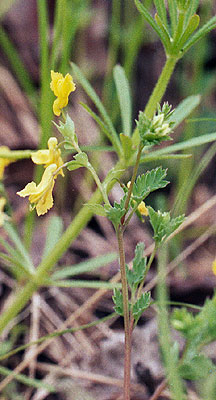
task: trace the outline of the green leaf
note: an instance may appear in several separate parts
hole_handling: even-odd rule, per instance
[[[76,142],[76,143],[78,142],[76,136],[74,123],[73,121],[67,113],[66,116],[66,120],[64,124],[61,120],[59,123],[61,125],[55,124],[57,123],[53,122],[56,127],[61,134],[62,134],[66,141],[71,142],[77,141]]]
[[[168,0],[169,13],[171,24],[172,35],[174,36],[175,31],[177,24],[178,19],[177,8],[177,4],[176,0]]]
[[[133,267],[134,268],[130,269],[126,265],[127,280],[129,285],[132,290],[137,287],[138,284],[143,280],[146,270],[147,257],[143,257],[144,245],[144,243],[138,243],[135,250],[135,256],[133,262]]]
[[[115,201],[113,207],[111,206],[105,205],[104,208],[105,209],[107,218],[112,222],[115,227],[120,223],[121,219],[126,212],[126,209],[124,208],[125,200],[125,196],[121,199],[120,204]]]
[[[216,133],[211,133],[209,134],[201,135],[201,136],[194,138],[172,145],[166,147],[159,150],[156,150],[150,153],[146,157],[147,159],[151,159],[152,156],[155,160],[155,156],[156,157],[160,158],[162,155],[177,151],[189,149],[193,147],[199,146],[208,143],[212,142],[216,140]],[[143,155],[140,162],[145,162],[145,155],[144,157]]]
[[[43,253],[43,257],[46,257],[49,253],[53,249],[60,238],[62,234],[63,230],[63,223],[62,219],[58,216],[51,216],[49,222],[48,229],[47,227],[46,240],[45,245]]]
[[[120,106],[121,116],[122,121],[123,133],[127,136],[131,136],[131,132],[132,112],[131,99],[129,83],[125,74],[125,72],[123,68],[119,65],[118,65],[114,67],[114,79],[117,91]]]
[[[151,293],[149,292],[144,292],[146,293],[142,293],[141,297],[136,301],[132,308],[132,312],[135,320],[137,322],[143,313],[150,305],[151,297]]]
[[[167,19],[166,7],[165,6],[164,0],[154,0],[154,3],[157,10],[157,12],[162,22],[166,29],[168,28]]]
[[[23,262],[24,263],[27,270],[30,274],[34,274],[35,273],[35,269],[31,259],[25,247],[19,237],[19,236],[16,231],[12,226],[10,223],[5,223],[4,226],[4,228],[8,234],[10,238],[13,242],[15,246],[20,254]],[[19,261],[21,261],[20,258]]]
[[[118,258],[118,254],[116,253],[110,253],[99,256],[98,256],[87,261],[71,266],[66,266],[53,273],[52,278],[53,279],[58,279],[67,278],[72,276],[79,275],[93,271],[97,269],[110,263]]]
[[[196,14],[192,16],[191,17],[187,27],[180,38],[176,45],[176,46],[180,51],[181,49],[181,48],[189,38],[194,31],[198,28],[200,20],[200,17]]]
[[[101,289],[108,289],[112,290],[115,288],[120,288],[122,284],[118,283],[114,283],[102,281],[96,281],[90,280],[92,281],[84,280],[59,280],[47,279],[43,284],[43,286],[50,286],[61,287],[68,288],[66,287],[78,288],[82,288]]]
[[[167,53],[169,53],[171,48],[171,38],[169,34],[169,32],[166,27],[163,23],[159,15],[156,12],[155,16],[155,20],[158,25],[163,33],[164,38],[166,45],[166,49]]]
[[[184,360],[183,358],[183,362],[179,367],[179,372],[183,379],[192,380],[197,380],[206,378],[210,375],[209,374],[216,371],[215,366],[210,359],[203,355],[204,354],[198,354],[200,355],[195,355],[192,359],[188,360],[188,359]]]
[[[173,328],[181,332],[185,335],[189,332],[194,323],[194,318],[192,313],[188,311],[185,307],[181,307],[183,308],[178,308],[173,311],[171,317],[171,321]]]
[[[124,315],[123,306],[123,299],[122,292],[118,289],[114,289],[114,294],[112,298],[114,303],[115,304],[114,309],[116,313],[122,316]]]
[[[190,0],[189,5],[188,3],[187,9],[185,15],[185,19],[184,23],[186,27],[188,24],[189,19],[195,14],[199,5],[199,0]]]
[[[74,160],[70,161],[67,165],[67,169],[70,171],[77,169],[81,167],[88,167],[88,157],[86,153],[82,152],[80,153],[79,153],[74,156]]]
[[[120,138],[122,145],[124,156],[126,161],[129,161],[136,150],[134,148],[132,138],[129,137],[121,133],[120,136]]]
[[[147,9],[139,0],[135,0],[135,4],[138,10],[143,16],[145,19],[151,26],[160,38],[165,48],[166,48],[166,40],[164,37],[163,33],[160,28],[156,23]]]
[[[158,189],[159,189],[163,188],[167,186],[169,182],[163,179],[166,177],[167,172],[168,171],[161,168],[163,167],[159,167],[157,168],[152,170],[147,172],[147,173],[141,175],[137,178],[133,187],[133,199],[137,201],[143,200],[152,192]]]
[[[215,28],[216,26],[216,16],[214,16],[201,28],[190,38],[182,49],[182,54],[184,54],[190,47],[196,43],[209,32]]]
[[[40,380],[27,377],[26,375],[22,374],[15,373],[11,370],[5,367],[1,366],[0,367],[0,374],[4,376],[13,376],[13,379],[17,380],[19,382],[23,383],[23,384],[34,388],[41,389],[46,389],[48,392],[52,393],[56,392],[55,388],[52,386]]]
[[[94,214],[105,217],[106,216],[106,212],[103,206],[102,205],[92,204],[85,204],[84,206],[90,209]]]
[[[148,210],[150,219],[150,222],[153,228],[154,232],[154,239],[157,243],[161,243],[163,241],[177,229],[181,224],[184,220],[184,215],[171,219],[170,217],[170,213],[168,212],[161,213],[160,209],[156,212],[152,207],[148,206]]]
[[[193,95],[191,96],[190,96],[185,99],[177,106],[172,115],[172,121],[174,122],[173,129],[175,128],[188,117],[195,108],[199,105],[201,100],[201,96],[199,95]]]
[[[121,154],[121,148],[119,140],[118,135],[107,112],[104,107],[101,101],[93,88],[87,80],[82,73],[80,69],[76,64],[72,63],[71,63],[73,70],[74,74],[81,84],[83,88],[88,95],[91,99],[99,111],[103,119],[109,130],[110,134],[110,139],[114,147],[119,154]]]

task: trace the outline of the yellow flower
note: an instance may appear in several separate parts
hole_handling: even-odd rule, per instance
[[[3,178],[5,167],[9,165],[12,161],[13,163],[12,159],[2,158],[0,158],[0,180],[4,179]],[[6,146],[0,146],[0,152],[5,153],[6,153],[11,150]]]
[[[0,197],[0,227],[3,226],[4,222],[7,217],[7,216],[4,212],[4,208],[6,203],[6,199],[2,197]]]
[[[35,182],[31,182],[26,185],[24,189],[16,193],[20,196],[23,197],[29,196],[29,202],[33,205],[32,210],[35,206],[38,216],[45,214],[53,205],[53,201],[52,192],[54,186],[55,180],[55,176],[54,172],[58,169],[56,164],[51,164],[46,168],[44,172],[40,183],[36,186]]]
[[[75,91],[76,87],[73,81],[72,77],[69,73],[64,77],[61,73],[55,72],[52,69],[51,73],[51,77],[52,81],[51,80],[50,87],[51,89],[54,93],[57,98],[54,102],[53,107],[53,111],[56,116],[60,116],[61,114],[62,108],[64,108],[68,103],[68,97],[72,91]]]
[[[216,258],[213,262],[212,266],[212,270],[215,275],[216,275]]]
[[[141,202],[138,207],[139,208],[137,208],[141,215],[148,216],[148,210],[145,205],[144,201],[141,201]]]
[[[55,137],[51,137],[48,141],[48,149],[44,150],[40,150],[36,152],[31,154],[32,161],[36,164],[44,164],[45,168],[52,164],[56,164],[57,168],[59,168],[63,165],[63,161],[61,157],[61,150],[57,148],[58,143],[57,139]],[[60,169],[57,175],[60,174],[64,176],[63,170],[61,169]]]

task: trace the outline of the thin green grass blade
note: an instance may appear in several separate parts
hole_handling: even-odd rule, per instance
[[[165,154],[169,154],[173,152],[185,150],[215,141],[216,139],[216,132],[214,133],[213,133],[202,135],[198,137],[194,138],[178,143],[174,144],[158,150],[153,151],[147,155],[146,156],[146,157],[153,156],[159,156],[159,157]],[[141,162],[145,162],[145,156],[143,156],[141,160]]]
[[[36,345],[41,343],[51,338],[58,337],[68,333],[72,333],[92,327],[97,325],[103,322],[105,322],[115,317],[117,315],[115,312],[98,320],[96,320],[84,325],[78,326],[74,328],[70,328],[59,331],[55,331],[45,336],[41,337],[37,340],[18,347],[6,353],[7,354],[0,355],[0,361],[7,359],[13,355],[14,355],[19,352],[24,350],[33,345]]]
[[[116,65],[113,70],[114,78],[115,83],[120,106],[121,116],[122,121],[123,133],[128,136],[131,136],[131,131],[132,125],[131,127],[132,115],[132,110],[131,97],[129,83],[124,70],[120,65]]]
[[[17,50],[9,38],[7,34],[2,26],[0,26],[0,45],[5,53],[18,80],[21,86],[24,90],[27,95],[32,96],[35,92],[35,90],[33,82],[22,61],[17,51]]]
[[[94,113],[89,106],[81,102],[80,103],[85,110],[87,111],[100,127],[102,132],[104,132],[104,133],[111,142],[112,142],[112,137],[107,126],[106,125],[97,114]]]
[[[45,389],[49,392],[51,393],[55,393],[56,391],[54,387],[41,381],[41,380],[30,378],[23,374],[17,374],[15,373],[11,370],[5,367],[1,366],[0,367],[0,374],[4,376],[13,376],[13,378],[19,382],[23,383],[23,384],[34,388],[41,389]]]
[[[10,238],[13,242],[18,251],[21,255],[22,258],[29,273],[31,274],[35,272],[35,269],[31,260],[28,253],[14,228],[13,228],[11,224],[7,223],[5,223],[4,228],[8,234]]]
[[[216,16],[214,16],[201,28],[191,37],[183,47],[182,50],[182,54],[184,54],[190,47],[196,43],[209,32],[214,29],[216,28]]]
[[[23,274],[28,276],[33,274],[29,273],[29,269],[28,265],[27,267],[25,262],[22,262],[23,260],[22,256],[19,251],[17,251],[7,243],[4,239],[0,238],[0,243],[7,252],[9,254],[8,258],[8,262],[10,258],[11,264],[17,268],[14,270],[13,271],[16,278],[20,278]],[[6,260],[7,255],[3,256],[4,253],[3,252],[1,258]]]
[[[56,1],[55,10],[54,20],[53,33],[54,31],[53,40],[51,52],[51,56],[50,59],[51,69],[55,70],[56,68],[58,56],[59,46],[60,48],[60,42],[62,27],[62,4],[61,0],[58,0]]]
[[[192,157],[192,155],[190,154],[176,154],[158,155],[160,156],[156,155],[150,153],[149,155],[146,155],[141,159],[140,163],[144,163],[157,161],[168,160],[182,160],[187,159]]]
[[[135,4],[138,10],[143,16],[148,23],[150,24],[153,29],[157,34],[161,40],[166,50],[167,42],[166,44],[166,39],[163,34],[163,33],[160,28],[152,17],[148,10],[147,9],[139,0],[135,0]]]
[[[67,278],[73,276],[78,275],[89,272],[106,265],[112,262],[118,258],[118,257],[117,253],[111,253],[96,257],[92,259],[78,264],[78,265],[63,267],[58,271],[54,272],[52,276],[52,279],[60,279]]]
[[[53,280],[49,279],[44,282],[43,286],[50,286],[61,287],[68,288],[66,287],[81,288],[101,289],[109,289],[111,290],[115,288],[121,288],[121,284],[119,283],[113,283],[101,281],[97,281],[77,280]]]
[[[175,0],[168,0],[169,13],[170,17],[171,27],[172,36],[174,36],[174,35],[176,28],[178,20],[177,7],[177,1]]]
[[[55,244],[57,243],[60,238],[63,231],[63,223],[62,219],[58,216],[52,216],[50,219],[49,224],[47,229],[46,240],[44,249],[43,254],[44,257],[46,257],[50,251],[54,248]]]
[[[203,156],[201,160],[199,162],[195,167],[192,173],[189,178],[184,182],[179,191],[173,208],[173,211],[175,214],[180,212],[181,214],[181,210],[184,209],[184,205],[188,203],[187,202],[194,187],[200,176],[204,171],[207,167],[215,155],[216,151],[216,143],[214,143]]]
[[[172,121],[174,121],[173,129],[177,127],[180,123],[184,121],[184,119],[188,117],[196,107],[200,104],[201,98],[201,96],[199,95],[192,95],[183,100],[177,107],[171,117]]]
[[[168,31],[167,15],[166,10],[166,9],[165,5],[164,0],[154,0],[154,3],[157,10],[157,12],[161,20],[165,26]]]
[[[7,267],[9,267],[9,271],[11,272],[11,267],[12,267],[12,271],[16,277],[17,278],[23,278],[24,275],[26,275],[29,277],[31,276],[28,271],[19,260],[9,256],[4,253],[0,252],[0,259],[4,262]],[[14,266],[15,268],[14,270],[13,268]]]
[[[82,86],[85,91],[91,99],[99,111],[101,115],[109,130],[112,143],[118,154],[121,154],[122,151],[119,138],[117,133],[108,114],[103,105],[101,101],[93,88],[84,76],[78,66],[73,63],[71,63],[73,71],[76,77]]]
[[[199,0],[190,0],[188,6],[187,5],[187,10],[185,16],[184,26],[186,27],[188,24],[189,20],[196,12],[198,8],[199,4]]]

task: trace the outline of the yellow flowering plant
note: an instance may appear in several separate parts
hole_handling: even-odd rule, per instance
[[[84,107],[99,125],[101,134],[105,135],[109,145],[108,150],[116,154],[118,160],[102,182],[91,162],[91,157],[79,143],[74,122],[68,113],[63,112],[69,101],[69,95],[77,89],[72,77],[69,73],[65,75],[52,70],[50,88],[56,97],[52,105],[54,115],[61,118],[56,126],[63,137],[63,142],[58,143],[56,136],[48,135],[47,148],[29,152],[28,156],[34,164],[44,166],[43,174],[39,183],[33,180],[16,194],[23,198],[28,197],[31,211],[35,208],[38,216],[46,214],[54,205],[53,190],[58,175],[64,176],[64,167],[69,171],[85,167],[91,174],[97,186],[95,193],[76,216],[64,232],[42,258],[41,262],[35,267],[25,246],[12,230],[10,224],[5,229],[16,245],[22,262],[16,260],[15,267],[27,270],[24,283],[20,281],[20,287],[11,303],[0,317],[0,334],[8,324],[23,308],[37,289],[43,286],[58,285],[52,272],[53,268],[70,245],[94,214],[108,218],[116,234],[121,280],[121,285],[110,282],[102,282],[101,287],[114,288],[113,298],[115,314],[123,316],[125,335],[124,388],[124,400],[130,400],[131,347],[133,331],[143,313],[151,304],[151,294],[145,287],[146,277],[158,251],[169,241],[184,220],[184,215],[171,217],[170,212],[157,211],[147,203],[151,203],[148,196],[155,191],[164,189],[169,183],[166,179],[167,170],[159,166],[149,171],[138,169],[144,162],[168,158],[178,160],[187,156],[174,153],[176,148],[169,149],[155,150],[154,147],[165,141],[171,140],[170,136],[174,130],[195,108],[199,102],[198,97],[191,99],[190,107],[184,101],[174,111],[168,103],[160,104],[176,64],[196,38],[191,37],[200,20],[195,13],[195,6],[189,8],[186,16],[186,8],[179,7],[177,15],[170,2],[154,1],[159,15],[154,20],[140,1],[134,0],[138,9],[156,31],[163,43],[167,58],[163,70],[144,111],[139,113],[136,129],[132,133],[131,102],[129,83],[123,68],[119,66],[114,67],[114,78],[121,112],[122,130],[119,134],[96,93],[77,66],[73,64],[73,71],[100,113],[100,117],[85,104]],[[124,234],[135,213],[149,221],[153,233],[151,254],[145,253],[144,243],[137,243],[135,250],[135,254],[130,267],[125,264]],[[180,370],[184,364],[191,370],[194,365],[189,358],[185,361],[174,348],[169,337],[165,335],[168,345],[165,349],[173,362],[167,368],[168,382],[173,399],[184,400],[184,391],[182,380],[185,376]],[[119,184],[120,199],[113,202],[109,192],[115,184]],[[6,202],[4,198],[0,198],[0,227],[5,220],[4,209]],[[3,177],[4,169],[13,159],[0,158],[0,178]],[[133,167],[130,183],[126,184],[121,182],[124,172]],[[172,367],[176,375],[178,391],[173,392],[172,375]],[[192,143],[183,142],[178,145],[178,150],[190,148]],[[59,150],[62,143],[71,159],[64,161],[64,151]],[[72,286],[74,282],[62,279],[59,285]],[[92,151],[98,151],[102,146],[91,146]],[[199,144],[206,143],[206,137],[199,138]],[[1,147],[0,152],[9,151],[9,148]],[[210,30],[209,26],[200,32],[199,39],[204,31]],[[99,288],[98,282],[94,283],[91,288]],[[28,234],[33,225],[29,223],[27,230]],[[170,13],[169,18],[165,16],[167,9]],[[166,25],[171,20],[172,28]],[[161,306],[165,307],[165,298]],[[179,0],[176,4],[184,4]],[[176,28],[175,21],[179,21]],[[164,348],[162,343],[162,353]]]
[[[13,160],[6,158],[1,158],[0,156],[0,180],[2,180],[4,176],[4,172],[6,167],[12,162],[13,162]],[[6,146],[0,146],[0,152],[4,154],[5,152],[6,156],[9,151],[10,153],[10,149]]]

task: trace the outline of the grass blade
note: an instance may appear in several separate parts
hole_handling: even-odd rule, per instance
[[[128,136],[131,136],[131,128],[132,110],[131,99],[129,83],[125,74],[125,72],[123,68],[119,65],[118,65],[114,67],[114,79],[117,91],[120,106],[121,116],[122,121],[123,133]]]
[[[99,111],[101,115],[109,130],[110,134],[111,141],[118,154],[120,155],[122,151],[118,135],[107,112],[104,107],[101,101],[93,88],[84,76],[78,66],[73,63],[71,63],[73,71],[76,77],[82,86],[85,91],[91,99]]]
[[[8,234],[10,238],[13,242],[15,246],[20,254],[30,274],[34,274],[35,270],[35,269],[31,260],[28,253],[25,248],[19,237],[19,236],[11,224],[7,223],[5,223],[4,228]]]
[[[177,107],[171,117],[172,121],[174,121],[173,129],[174,128],[176,128],[180,123],[184,121],[184,119],[188,117],[193,110],[199,105],[201,100],[201,96],[199,95],[192,95],[183,100]]]
[[[169,13],[170,17],[171,25],[171,29],[172,35],[174,35],[178,20],[177,7],[177,1],[175,0],[168,0]]]
[[[121,284],[119,283],[114,283],[101,281],[97,281],[77,280],[63,280],[57,281],[59,280],[53,280],[49,279],[44,282],[43,286],[49,286],[62,287],[66,288],[68,287],[79,288],[83,288],[102,289],[109,289],[111,290],[115,288],[121,288]]]
[[[164,25],[165,25],[166,29],[168,29],[167,18],[166,8],[165,5],[164,0],[154,0],[154,3],[157,10],[157,12],[160,18]]]
[[[104,133],[111,142],[112,140],[112,136],[111,136],[108,128],[104,123],[99,116],[94,113],[89,106],[81,102],[80,103],[82,106],[91,116],[97,123],[100,127],[102,132],[104,132]]]
[[[78,275],[89,272],[106,265],[117,259],[118,257],[117,253],[111,253],[96,257],[92,259],[78,264],[78,265],[63,267],[58,271],[54,272],[53,276],[52,274],[52,279],[58,279],[67,278],[73,276]]]
[[[44,389],[45,389],[51,393],[52,393],[56,392],[55,388],[52,386],[37,379],[30,378],[23,374],[17,374],[15,373],[11,370],[5,367],[1,366],[0,367],[0,374],[4,376],[13,376],[15,380],[24,384],[28,386],[33,387],[39,389],[43,388]]]
[[[44,246],[43,256],[46,257],[50,251],[51,251],[57,242],[60,238],[63,231],[63,222],[61,218],[57,216],[52,216],[50,219],[47,231],[46,237],[45,248]]]

